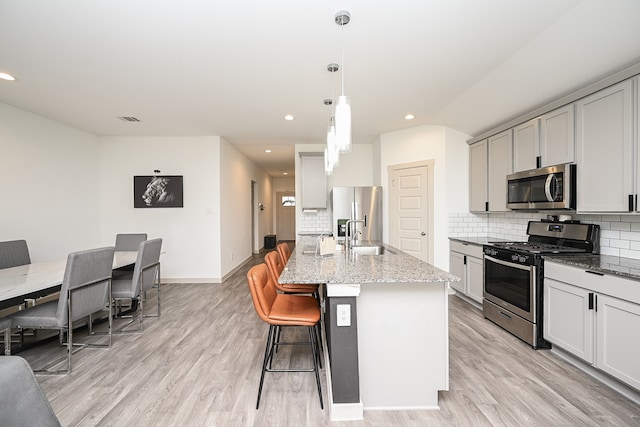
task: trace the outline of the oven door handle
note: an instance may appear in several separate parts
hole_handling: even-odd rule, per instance
[[[512,268],[516,268],[519,269],[526,271],[532,271],[534,268],[534,266],[528,265],[522,265],[515,263],[494,258],[490,256],[486,255],[485,254],[484,259],[489,261],[492,262]]]

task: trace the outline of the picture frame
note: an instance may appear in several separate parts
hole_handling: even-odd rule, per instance
[[[133,176],[134,196],[134,208],[183,208],[183,176],[179,175],[153,175],[151,176]]]

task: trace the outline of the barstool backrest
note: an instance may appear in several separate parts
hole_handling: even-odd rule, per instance
[[[278,244],[277,249],[278,253],[282,261],[283,265],[287,265],[286,264],[289,259],[291,255],[291,251],[289,247],[288,243],[285,242]]]
[[[260,318],[264,321],[271,324],[272,323],[269,317],[270,312],[277,295],[277,293],[269,274],[267,266],[263,263],[261,263],[251,268],[247,274],[247,279],[255,310]]]

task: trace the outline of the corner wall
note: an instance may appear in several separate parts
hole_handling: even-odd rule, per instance
[[[434,159],[434,252],[433,257],[435,266],[448,271],[449,265],[449,254],[448,225],[450,212],[456,212],[467,203],[468,195],[468,147],[466,141],[471,137],[452,129],[441,126],[421,126],[391,133],[382,134],[380,141],[380,167],[381,185],[387,188],[389,179],[388,170],[389,166]],[[386,219],[389,214],[388,192],[383,192],[383,210]],[[384,240],[388,243],[389,236],[388,221],[385,221],[384,234]]]
[[[65,259],[69,252],[92,248],[100,244],[100,190],[99,137],[8,105],[0,103],[0,178],[3,184],[0,189],[0,240],[26,239],[32,262],[41,262]]]

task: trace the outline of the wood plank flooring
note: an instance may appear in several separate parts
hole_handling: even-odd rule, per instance
[[[267,374],[260,409],[254,409],[261,364],[268,327],[255,314],[245,277],[249,267],[263,259],[263,252],[222,284],[174,284],[162,286],[162,318],[145,320],[144,334],[114,336],[112,349],[85,349],[75,354],[73,372],[67,376],[38,376],[39,380],[55,411],[64,426],[416,426],[640,426],[640,407],[547,351],[536,351],[483,318],[481,312],[454,296],[450,297],[450,391],[440,393],[440,411],[365,411],[365,421],[331,423],[328,409],[320,410],[313,373]],[[310,361],[305,348],[290,346],[279,353],[280,363],[305,367]],[[60,349],[53,343],[20,353],[34,365]],[[326,382],[323,382],[323,399],[327,400]]]

